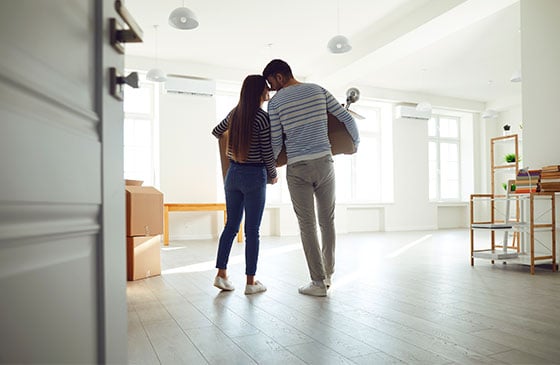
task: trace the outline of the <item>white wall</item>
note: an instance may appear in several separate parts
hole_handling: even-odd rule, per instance
[[[422,230],[437,229],[436,206],[428,202],[428,182],[429,178],[428,167],[427,121],[418,120],[396,119],[393,125],[394,186],[394,203],[386,207],[385,227],[386,231]]]
[[[536,168],[548,165],[560,165],[560,144],[557,139],[560,134],[560,122],[558,114],[555,110],[560,99],[560,73],[558,69],[560,62],[560,43],[557,38],[560,33],[560,1],[554,0],[521,0],[521,34],[522,78],[523,134],[524,164]],[[560,221],[560,203],[556,206],[557,228]],[[560,230],[557,229],[556,241],[560,242]],[[560,195],[557,193],[557,202]]]
[[[536,168],[548,165],[560,164],[560,145],[557,140],[560,135],[560,126],[559,113],[555,111],[560,99],[560,74],[558,70],[560,63],[560,42],[558,38],[560,34],[560,0],[521,0],[521,43],[522,65],[522,97],[524,129],[523,134],[523,142],[525,158],[525,163]]]
[[[217,181],[216,177],[217,165],[216,155],[218,148],[217,139],[210,133],[216,123],[215,110],[215,99],[211,97],[171,94],[160,94],[160,189],[164,195],[164,203],[211,203],[216,202]],[[217,225],[223,221],[222,213],[214,212],[179,212],[170,214],[170,229],[172,239],[193,237],[202,238],[209,238],[217,235]]]

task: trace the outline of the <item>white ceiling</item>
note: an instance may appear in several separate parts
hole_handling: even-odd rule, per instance
[[[188,62],[245,70],[249,73],[260,73],[270,58],[281,58],[289,62],[296,76],[330,87],[352,85],[417,93],[428,96],[443,96],[504,105],[520,102],[521,84],[509,82],[510,75],[520,67],[520,21],[518,0],[276,0],[241,0],[237,1],[215,0],[187,0],[183,3],[197,14],[200,25],[196,30],[178,30],[167,25],[167,17],[173,9],[184,4],[179,0],[126,0],[125,4],[144,32],[144,43],[127,45],[127,55],[156,58],[156,39],[153,25],[158,25],[157,38],[157,54],[159,59]],[[351,52],[339,55],[331,54],[326,49],[327,41],[338,32],[339,27],[340,33],[348,37],[353,47]]]

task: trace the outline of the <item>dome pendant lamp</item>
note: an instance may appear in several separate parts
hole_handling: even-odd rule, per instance
[[[338,0],[337,5],[337,35],[330,39],[327,45],[328,50],[332,53],[337,54],[345,53],[351,51],[352,47],[349,42],[348,38],[340,34],[340,0]]]
[[[352,48],[349,42],[348,38],[342,35],[337,35],[330,39],[327,46],[330,52],[336,54],[349,52]]]
[[[512,82],[517,83],[522,81],[522,76],[521,69],[517,69],[511,76],[510,78],[510,82]]]
[[[155,53],[156,67],[151,69],[148,71],[146,76],[147,80],[155,82],[164,82],[167,80],[167,76],[164,71],[157,67],[158,66],[157,39],[157,35],[158,25],[154,25],[155,37]]]
[[[430,113],[431,116],[432,110],[432,105],[430,102],[426,101],[420,101],[416,106],[416,110],[420,112]],[[427,71],[427,68],[422,68],[421,71],[421,83],[424,88],[426,81],[426,77],[425,75]]]
[[[199,23],[196,16],[194,12],[184,6],[184,0],[183,2],[183,6],[175,9],[171,12],[168,19],[169,25],[177,29],[182,30],[189,30],[194,29],[198,27]]]
[[[481,116],[482,119],[495,119],[497,118],[499,113],[496,110],[492,109],[488,109],[484,111]]]

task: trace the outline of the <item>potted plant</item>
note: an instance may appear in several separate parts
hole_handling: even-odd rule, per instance
[[[505,124],[504,126],[503,124],[503,135],[506,136],[510,135],[510,131],[511,127],[509,124]]]
[[[503,182],[505,183],[502,183],[502,186],[505,191],[507,191],[507,183]],[[511,190],[513,193],[516,189],[516,186],[517,185],[513,184],[511,186]]]
[[[509,163],[513,163],[516,162],[517,157],[516,157],[515,153],[508,153],[510,154],[506,154],[504,157],[505,162]],[[519,160],[520,162],[520,159]]]

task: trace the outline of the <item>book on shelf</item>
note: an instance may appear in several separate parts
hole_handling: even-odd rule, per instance
[[[541,182],[541,191],[544,192],[555,192],[560,191],[560,182]]]
[[[560,165],[549,165],[541,168],[542,171],[545,172],[560,172]]]
[[[541,190],[539,191],[548,192],[560,192],[560,165],[550,165],[542,167],[541,180],[541,184],[540,182]]]
[[[515,193],[521,194],[535,192],[539,192],[539,184],[541,176],[541,170],[519,170],[514,183],[515,185]]]
[[[545,172],[543,171],[541,175],[541,178],[550,179],[555,179],[560,178],[560,172]]]

